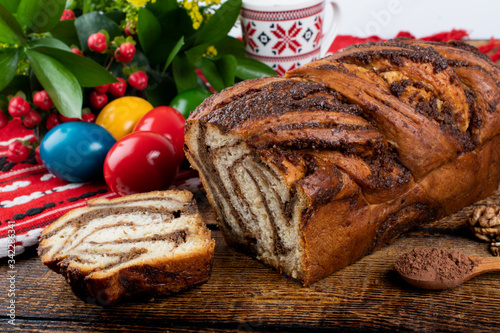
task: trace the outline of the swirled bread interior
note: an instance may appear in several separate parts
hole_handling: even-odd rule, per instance
[[[307,285],[318,280],[376,250],[413,226],[444,216],[495,192],[500,181],[500,116],[500,71],[486,56],[464,43],[436,43],[405,39],[356,45],[333,55],[292,70],[283,76],[244,81],[209,98],[192,113],[186,124],[186,154],[193,167],[199,171],[210,202],[216,213],[220,227],[228,243],[250,253],[260,260]]]
[[[65,275],[77,295],[86,301],[106,305],[111,305],[123,299],[132,297],[147,298],[158,296],[170,292],[176,292],[196,284],[206,282],[209,278],[213,256],[214,242],[210,237],[210,232],[201,220],[191,193],[187,191],[162,191],[135,195],[108,200],[104,199],[90,200],[85,208],[76,209],[66,214],[43,231],[39,248],[39,252],[43,263],[55,271]]]

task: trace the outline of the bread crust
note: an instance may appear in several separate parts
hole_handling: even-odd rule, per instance
[[[76,296],[88,303],[104,306],[111,306],[124,301],[143,301],[181,291],[200,284],[206,283],[210,278],[214,254],[215,242],[211,237],[211,232],[202,221],[192,194],[187,191],[170,190],[138,194],[112,199],[95,199],[89,201],[87,207],[76,209],[67,213],[42,231],[38,250],[42,263],[54,271],[64,276]],[[57,243],[59,234],[66,227],[74,227],[73,232],[77,232],[95,218],[101,218],[106,216],[107,212],[114,209],[113,213],[141,211],[141,206],[149,200],[159,201],[161,207],[152,209],[154,213],[171,214],[167,209],[167,202],[174,206],[180,217],[186,217],[194,220],[197,224],[193,230],[200,242],[186,252],[149,257],[129,264],[127,259],[116,268],[97,268],[79,261],[78,253],[72,253],[70,248],[68,253],[59,253],[60,249],[65,247]],[[123,254],[133,259],[135,250],[139,256],[141,250],[132,247],[131,252]],[[130,208],[126,206],[131,204],[136,204]],[[92,238],[86,240],[92,244]],[[174,233],[174,239],[178,238]]]
[[[78,268],[69,266],[59,266],[59,273],[65,276],[75,295],[87,303],[105,306],[110,306],[126,300],[139,301],[147,301],[157,297],[163,296],[182,291],[195,286],[208,282],[211,274],[214,251],[214,246],[210,246],[205,252],[193,253],[187,256],[166,260],[157,260],[139,265],[135,265],[124,268],[110,276],[98,277],[94,278]]]
[[[444,216],[495,193],[500,182],[500,70],[486,57],[482,56],[472,47],[454,43],[439,43],[409,40],[396,40],[386,42],[362,44],[348,48],[336,54],[290,71],[285,76],[243,82],[211,97],[192,114],[186,124],[186,154],[193,167],[198,170],[227,242],[252,254],[264,262],[308,285],[382,247],[412,227]],[[252,191],[250,176],[236,184],[232,171],[222,172],[224,168],[231,169],[253,163],[274,170],[275,176],[266,176],[248,167],[238,170],[267,180],[269,188],[262,189],[259,182],[252,185],[256,193],[261,193],[268,213],[258,207],[262,202]],[[277,230],[285,249],[284,253],[273,253],[273,246],[265,242],[268,233],[261,221],[270,215],[269,228]],[[280,199],[269,190],[278,182],[286,186]],[[246,207],[254,207],[260,218],[250,218]],[[239,194],[232,190],[235,186],[247,188]],[[277,222],[280,215],[287,215],[287,222]],[[248,204],[244,207],[237,202],[246,200]],[[288,264],[293,256],[296,265]]]

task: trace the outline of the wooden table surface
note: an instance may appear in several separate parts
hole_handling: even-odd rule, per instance
[[[201,198],[200,207],[216,241],[215,257],[212,276],[208,283],[175,295],[159,298],[147,303],[127,303],[111,308],[103,308],[85,303],[75,297],[62,277],[44,266],[33,250],[16,258],[15,303],[15,329],[32,332],[49,331],[174,331],[187,332],[212,331],[216,332],[263,331],[286,332],[290,331],[339,330],[458,331],[468,332],[500,330],[498,315],[500,295],[500,273],[489,273],[479,276],[459,287],[443,291],[423,291],[407,285],[394,270],[394,262],[399,255],[416,247],[441,247],[447,249],[457,249],[468,255],[490,256],[487,244],[476,240],[465,226],[466,220],[475,205],[500,203],[500,195],[497,194],[443,219],[416,228],[397,239],[394,243],[350,266],[308,287],[285,277],[255,260],[228,247],[214,224],[213,214],[205,199]],[[8,323],[7,268],[5,260],[1,264],[0,329],[14,329]]]
[[[395,330],[400,331],[487,332],[500,331],[499,309],[500,305],[500,273],[489,273],[479,276],[459,287],[443,291],[426,291],[417,289],[405,283],[394,270],[394,263],[399,255],[416,247],[438,247],[458,250],[465,254],[475,256],[490,256],[487,243],[479,242],[464,225],[474,206],[486,204],[500,204],[499,193],[443,219],[416,228],[398,238],[394,243],[308,287],[285,277],[255,260],[228,247],[216,227],[212,211],[204,198],[200,196],[200,209],[208,224],[216,241],[215,257],[212,276],[208,283],[178,294],[156,299],[147,303],[127,303],[111,308],[103,308],[85,303],[74,296],[64,278],[43,266],[34,248],[16,258],[15,298],[9,296],[8,266],[6,258],[0,261],[0,331],[21,330],[31,332],[52,331],[85,332],[125,331],[236,332],[269,331],[278,332],[301,331],[305,332],[326,330],[335,331]],[[15,300],[15,326],[10,325],[8,303]],[[482,45],[484,41],[473,41],[473,45]]]

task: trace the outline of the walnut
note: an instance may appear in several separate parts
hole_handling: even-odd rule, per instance
[[[499,256],[500,252],[500,242],[494,242],[490,244],[490,248],[489,248],[491,252],[494,256]]]
[[[471,216],[469,220],[469,226],[477,226],[485,228],[491,227],[500,226],[500,207],[493,205],[488,206],[481,206],[474,209]]]
[[[481,206],[474,209],[468,221],[469,226],[476,237],[487,242],[490,242],[490,250],[494,256],[498,256],[500,252],[500,207],[492,205],[490,206]]]

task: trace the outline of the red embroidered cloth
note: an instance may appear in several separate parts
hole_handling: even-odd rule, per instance
[[[68,211],[75,208],[84,206],[87,200],[93,198],[112,198],[118,196],[109,190],[104,181],[98,181],[90,183],[68,183],[60,180],[50,174],[46,168],[36,162],[33,154],[26,160],[20,163],[11,162],[7,158],[7,146],[14,140],[28,140],[34,137],[32,131],[26,129],[18,122],[12,121],[8,126],[0,130],[0,258],[8,255],[9,245],[15,244],[15,255],[22,253],[26,247],[33,246],[38,243],[38,238],[43,228]],[[363,38],[339,35],[329,49],[332,53],[352,44],[371,41],[380,41],[380,37],[374,36]],[[181,173],[172,187],[177,188],[184,188],[195,192],[201,190],[199,178],[192,177],[192,173]],[[464,30],[453,30],[426,37],[421,39],[436,41],[461,40],[468,36]],[[495,62],[500,58],[500,43],[492,39],[490,43],[482,47],[481,51],[490,55]],[[414,37],[406,32],[400,32],[397,37]]]
[[[38,244],[38,238],[43,228],[68,211],[86,205],[86,200],[94,198],[110,198],[119,196],[111,191],[103,180],[90,183],[70,183],[60,180],[49,173],[45,167],[37,163],[33,153],[24,161],[20,163],[11,162],[7,157],[7,148],[10,142],[17,140],[25,141],[35,137],[33,133],[22,126],[19,121],[11,121],[8,126],[0,130],[0,258],[8,255],[9,246],[14,242],[15,248],[13,252],[17,255],[23,252],[26,247]],[[187,189],[193,192],[197,192],[201,190],[200,178],[193,177],[193,172],[180,172],[172,188]]]

